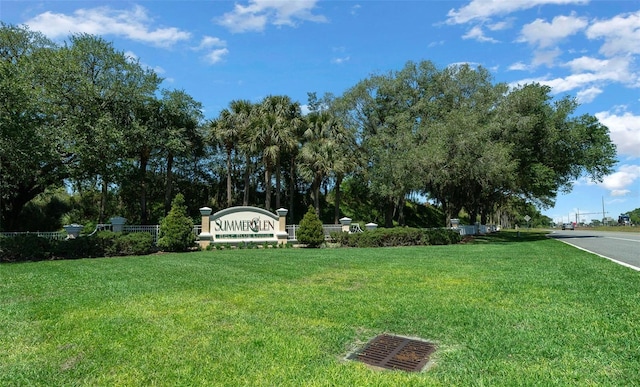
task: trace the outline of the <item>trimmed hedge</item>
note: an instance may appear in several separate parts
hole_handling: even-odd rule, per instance
[[[457,231],[445,229],[429,229],[407,228],[379,228],[375,230],[368,230],[361,233],[352,233],[340,232],[331,234],[332,238],[339,244],[346,247],[390,247],[405,246],[428,245],[438,245],[455,244],[461,242],[461,236]]]
[[[104,231],[91,236],[82,236],[78,238],[59,241],[51,240],[33,235],[21,235],[10,237],[0,237],[0,262],[13,262],[38,261],[52,259],[71,259],[150,254],[155,251],[152,235],[144,232],[127,234]]]

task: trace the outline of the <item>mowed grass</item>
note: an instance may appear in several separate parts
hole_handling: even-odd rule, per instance
[[[150,256],[0,265],[0,385],[17,386],[85,385],[90,386],[206,385],[211,386],[343,386],[506,385],[640,385],[640,273],[529,232],[516,239],[513,234],[503,233],[468,244],[412,248],[231,250]],[[433,366],[427,372],[376,371],[344,357],[381,332],[425,338],[438,344]]]

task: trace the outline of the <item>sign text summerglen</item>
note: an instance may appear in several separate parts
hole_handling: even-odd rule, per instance
[[[214,241],[238,242],[247,241],[264,242],[277,241],[276,232],[276,228],[278,224],[278,216],[263,209],[252,207],[233,207],[219,212],[210,217],[211,231]]]

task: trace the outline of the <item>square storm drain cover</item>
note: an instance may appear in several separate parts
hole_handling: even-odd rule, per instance
[[[430,359],[430,355],[436,350],[436,345],[429,342],[392,335],[383,334],[378,336],[372,340],[360,351],[353,358],[366,364],[371,366],[394,370],[402,370],[412,372],[420,372]]]

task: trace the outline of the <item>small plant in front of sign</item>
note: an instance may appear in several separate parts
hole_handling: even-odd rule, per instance
[[[324,234],[321,221],[318,216],[313,206],[309,206],[309,209],[301,221],[299,229],[296,234],[298,242],[311,248],[316,248],[322,245],[324,241]]]
[[[162,221],[160,227],[160,237],[157,243],[158,247],[166,251],[176,252],[189,250],[194,246],[195,236],[193,232],[193,222],[188,216],[183,194],[177,194],[172,203],[172,207],[169,213]]]

